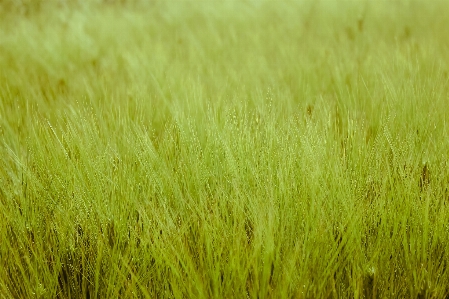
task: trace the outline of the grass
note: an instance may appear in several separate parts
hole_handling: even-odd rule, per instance
[[[252,1],[22,1],[2,0],[0,10],[0,298],[430,298],[449,298],[449,250],[449,167],[448,87],[449,55],[449,5],[443,1]]]

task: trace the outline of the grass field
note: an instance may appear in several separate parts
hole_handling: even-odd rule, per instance
[[[449,123],[449,1],[246,0],[202,1],[63,1],[1,0],[0,5],[0,298],[449,298]]]

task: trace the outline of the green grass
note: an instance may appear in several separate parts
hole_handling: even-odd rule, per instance
[[[449,4],[443,1],[255,1],[20,1],[4,0],[0,2],[0,298],[449,298],[449,250],[449,129],[448,122],[449,86]]]

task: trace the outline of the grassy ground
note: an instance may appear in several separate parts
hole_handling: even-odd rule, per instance
[[[443,298],[449,298],[449,250],[449,169],[448,82],[449,60],[449,4],[442,1],[151,1],[4,1],[0,1],[0,298]]]

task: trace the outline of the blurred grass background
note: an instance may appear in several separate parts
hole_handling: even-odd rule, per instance
[[[449,4],[443,1],[138,1],[23,1],[0,1],[0,241],[0,296],[7,298],[330,298],[445,298],[449,296],[446,245],[449,240],[448,188],[448,86]]]

